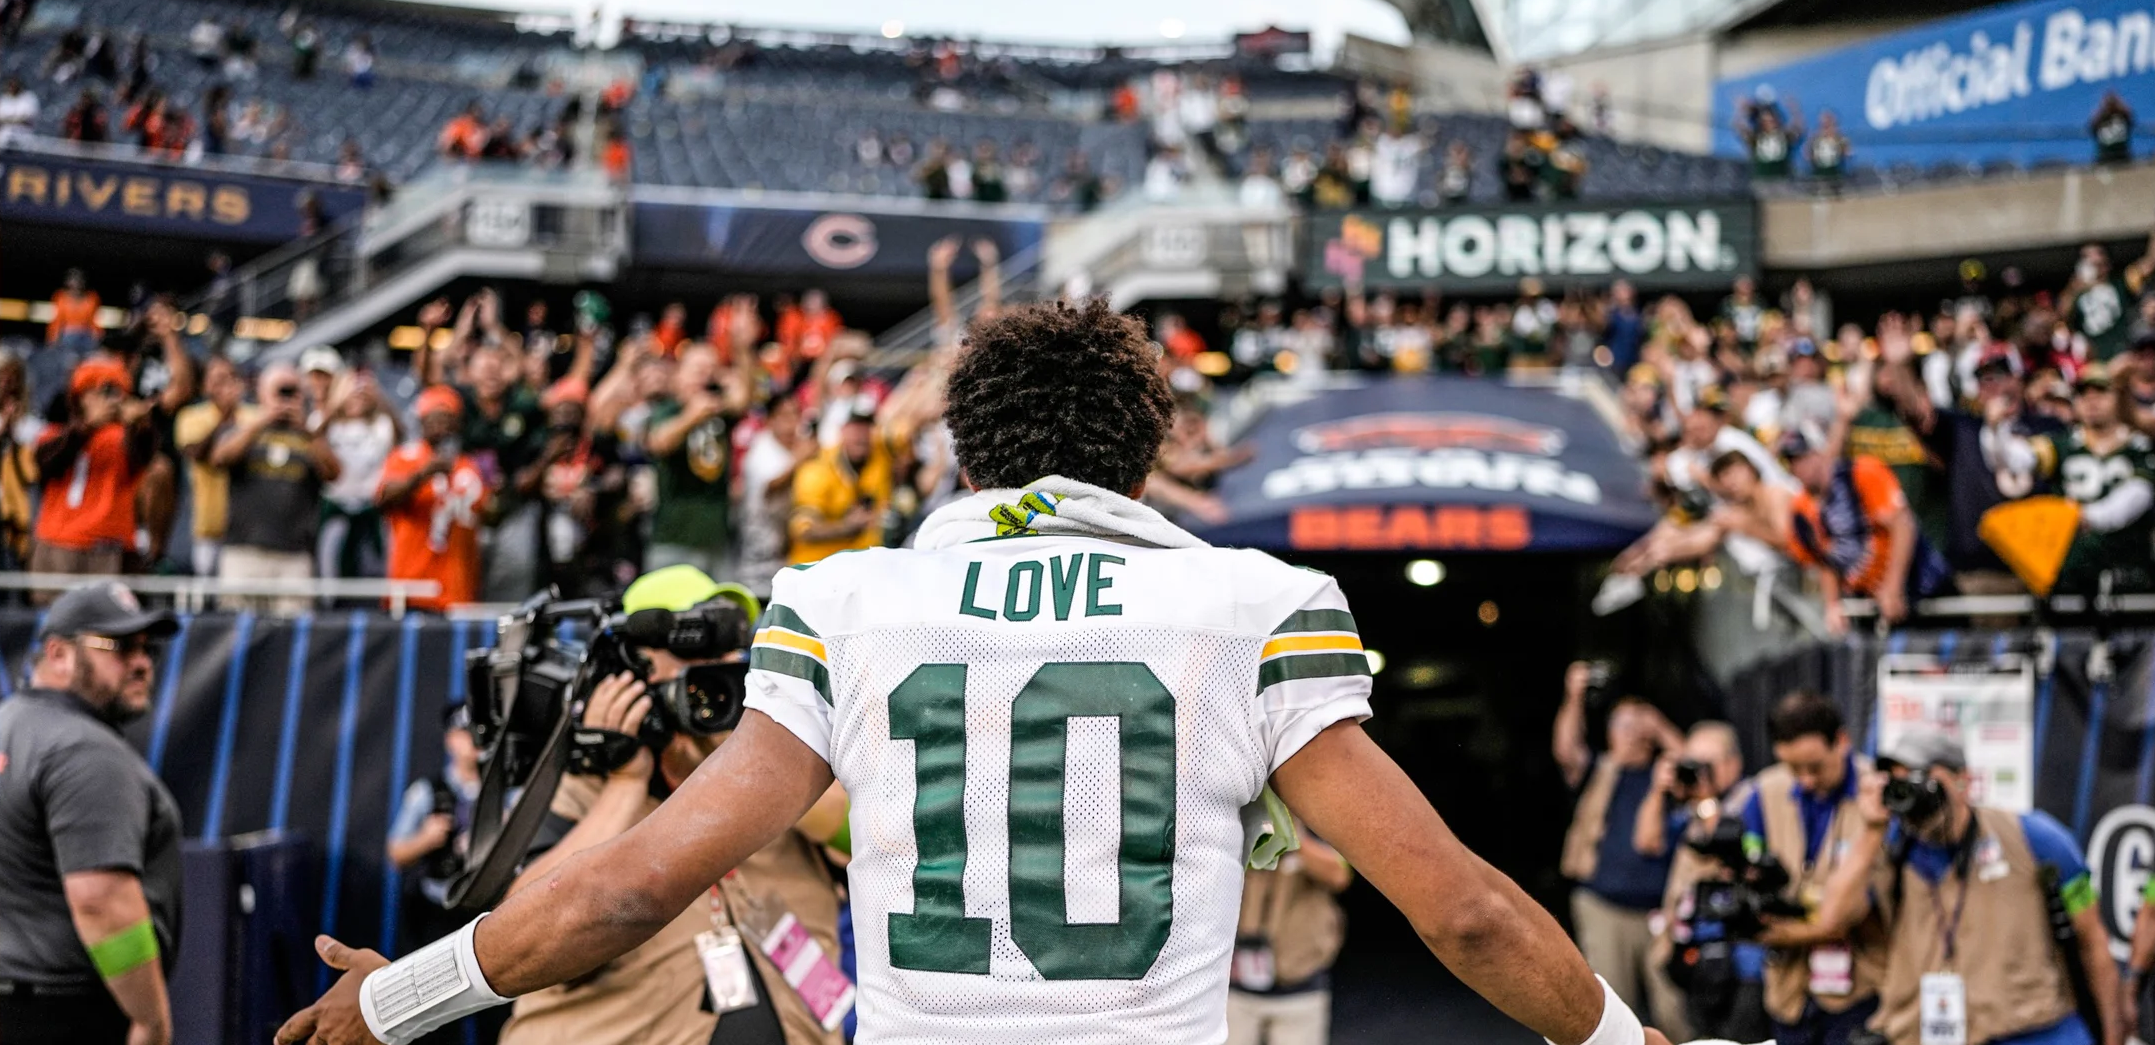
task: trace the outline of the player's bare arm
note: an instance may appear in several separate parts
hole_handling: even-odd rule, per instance
[[[748,711],[733,736],[651,815],[617,838],[577,854],[542,879],[518,891],[479,924],[473,946],[487,987],[504,998],[525,994],[586,973],[649,939],[729,870],[789,829],[825,792],[833,779],[826,763],[790,733],[759,712]],[[324,936],[317,941],[324,960],[346,973],[326,995],[286,1023],[276,1036],[277,1045],[368,1045],[376,1041],[360,1011],[359,994],[365,976],[389,963],[373,950],[354,950]]]
[[[1279,767],[1272,778],[1282,798],[1315,832],[1336,848],[1410,920],[1425,943],[1461,980],[1514,1019],[1559,1045],[1574,1045],[1596,1038],[1604,1010],[1604,989],[1556,921],[1510,880],[1463,846],[1417,788],[1354,722],[1339,722],[1325,730]],[[1644,1039],[1652,1045],[1666,1041],[1649,1029]]]

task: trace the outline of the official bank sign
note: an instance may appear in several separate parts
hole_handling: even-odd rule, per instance
[[[1735,275],[1756,273],[1758,250],[1754,207],[1748,202],[1596,208],[1537,206],[1419,211],[1359,211],[1311,216],[1306,281],[1319,287],[1354,279],[1369,287],[1434,285],[1453,292],[1511,292],[1523,277],[1537,277],[1554,286],[1626,279],[1647,291],[1724,288]]]
[[[1755,98],[1761,85],[1794,104],[1809,128],[1821,110],[1835,111],[1859,161],[1926,163],[1941,159],[2030,161],[2056,157],[2086,161],[2093,153],[2086,125],[2105,91],[2113,89],[2139,110],[2155,95],[2155,7],[2147,0],[2040,0],[1999,6],[1910,29],[1808,59],[1720,82],[1715,96],[1717,151],[1740,156],[1743,147],[1731,128],[1740,99]],[[2134,152],[2147,154],[2145,129]]]

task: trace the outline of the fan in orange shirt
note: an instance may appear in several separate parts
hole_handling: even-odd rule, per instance
[[[803,293],[798,306],[781,309],[777,322],[777,339],[794,359],[813,360],[821,356],[828,345],[843,329],[843,321],[837,312],[830,308],[826,294],[821,289],[812,289]]]
[[[124,572],[125,553],[136,544],[136,493],[157,447],[157,430],[151,422],[151,403],[130,396],[131,377],[125,367],[109,356],[94,355],[75,369],[69,384],[70,417],[48,427],[36,446],[35,459],[44,484],[30,561],[32,572],[107,574]]]
[[[412,607],[440,612],[452,605],[477,601],[480,575],[478,521],[487,496],[484,477],[473,459],[456,451],[456,441],[462,422],[463,400],[452,387],[436,385],[424,390],[414,401],[421,437],[397,449],[385,463],[377,498],[389,532],[388,578],[394,580],[437,580],[442,587],[438,597],[410,599]]]
[[[1806,423],[1807,431],[1793,431],[1783,438],[1782,453],[1803,488],[1793,497],[1788,552],[1799,564],[1813,568],[1819,580],[1828,628],[1838,635],[1846,626],[1839,602],[1842,593],[1876,598],[1880,617],[1892,624],[1903,620],[1913,600],[1941,593],[1951,584],[1950,571],[1942,556],[1925,541],[1916,525],[1899,482],[1888,466],[1872,455],[1840,459],[1814,424]]]
[[[69,269],[62,287],[53,294],[51,301],[54,313],[46,332],[47,344],[56,344],[67,338],[77,350],[84,351],[94,347],[99,337],[96,315],[102,301],[96,291],[87,289],[83,273],[78,269]]]
[[[681,344],[687,339],[685,306],[679,302],[668,303],[663,311],[662,317],[651,333],[664,355],[675,356]]]
[[[449,159],[478,159],[487,144],[488,134],[480,102],[472,101],[464,111],[453,118],[443,127],[438,139],[438,152]]]

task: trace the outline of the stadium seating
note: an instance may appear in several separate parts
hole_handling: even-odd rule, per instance
[[[1071,151],[1084,151],[1094,171],[1128,186],[1139,181],[1146,157],[1146,128],[1071,115],[1098,106],[1113,87],[1164,68],[1160,63],[1110,51],[1087,62],[1048,52],[976,59],[955,83],[974,104],[967,112],[943,113],[917,103],[920,72],[906,51],[803,39],[743,44],[716,70],[708,39],[631,38],[622,47],[650,71],[623,115],[633,148],[632,178],[643,184],[912,196],[921,192],[910,169],[861,163],[855,147],[868,132],[887,142],[902,134],[920,157],[935,140],[968,150],[979,140],[995,140],[1006,157],[1022,143],[1037,151],[1033,189],[1012,194],[1018,201],[1043,199]],[[312,80],[293,78],[278,5],[237,0],[45,0],[35,29],[0,57],[0,75],[20,75],[44,100],[37,131],[56,136],[80,85],[55,86],[41,70],[66,25],[105,29],[123,54],[132,33],[145,33],[157,58],[152,82],[200,122],[202,100],[224,74],[193,61],[186,47],[187,32],[204,17],[243,28],[256,39],[257,74],[232,84],[235,109],[257,99],[291,114],[292,129],[282,140],[293,161],[334,164],[345,140],[359,141],[367,163],[395,180],[408,179],[433,160],[438,130],[471,99],[526,134],[558,116],[567,100],[536,78],[515,76],[566,46],[563,38],[518,32],[506,22],[370,6],[364,15],[311,7],[306,16],[323,33],[320,68]],[[1740,163],[1589,139],[1583,196],[1590,199],[1741,193],[1749,181]],[[1341,97],[1352,82],[1333,74],[1284,71],[1258,59],[1208,61],[1206,69],[1239,77],[1253,102],[1312,102]],[[1441,140],[1463,139],[1476,151],[1476,201],[1495,201],[1501,190],[1494,168],[1506,127],[1494,116],[1438,116]],[[1339,133],[1333,119],[1257,119],[1251,123],[1251,141],[1285,151],[1299,141],[1319,151]],[[340,59],[346,44],[365,32],[380,58],[375,85],[363,94],[349,84]],[[1426,189],[1442,160],[1442,144],[1421,156]],[[665,90],[675,77],[699,77],[695,92]],[[230,152],[263,154],[268,144],[234,141]],[[116,140],[126,111],[113,105],[107,112]]]

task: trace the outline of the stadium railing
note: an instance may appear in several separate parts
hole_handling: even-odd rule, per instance
[[[124,143],[93,143],[26,133],[15,133],[0,141],[0,152],[17,151],[60,158],[121,162],[167,168],[194,173],[211,172],[304,180],[339,184],[334,165],[294,160],[278,160],[234,154],[204,154],[191,159]]]
[[[0,591],[52,592],[68,590],[85,584],[117,581],[138,594],[172,598],[176,610],[192,613],[209,609],[217,597],[289,598],[383,600],[391,617],[404,617],[412,599],[437,597],[441,592],[441,584],[433,580],[341,579],[337,578],[232,580],[188,576],[76,574],[34,572],[0,572]],[[483,615],[498,615],[499,607],[484,607],[492,612]]]

